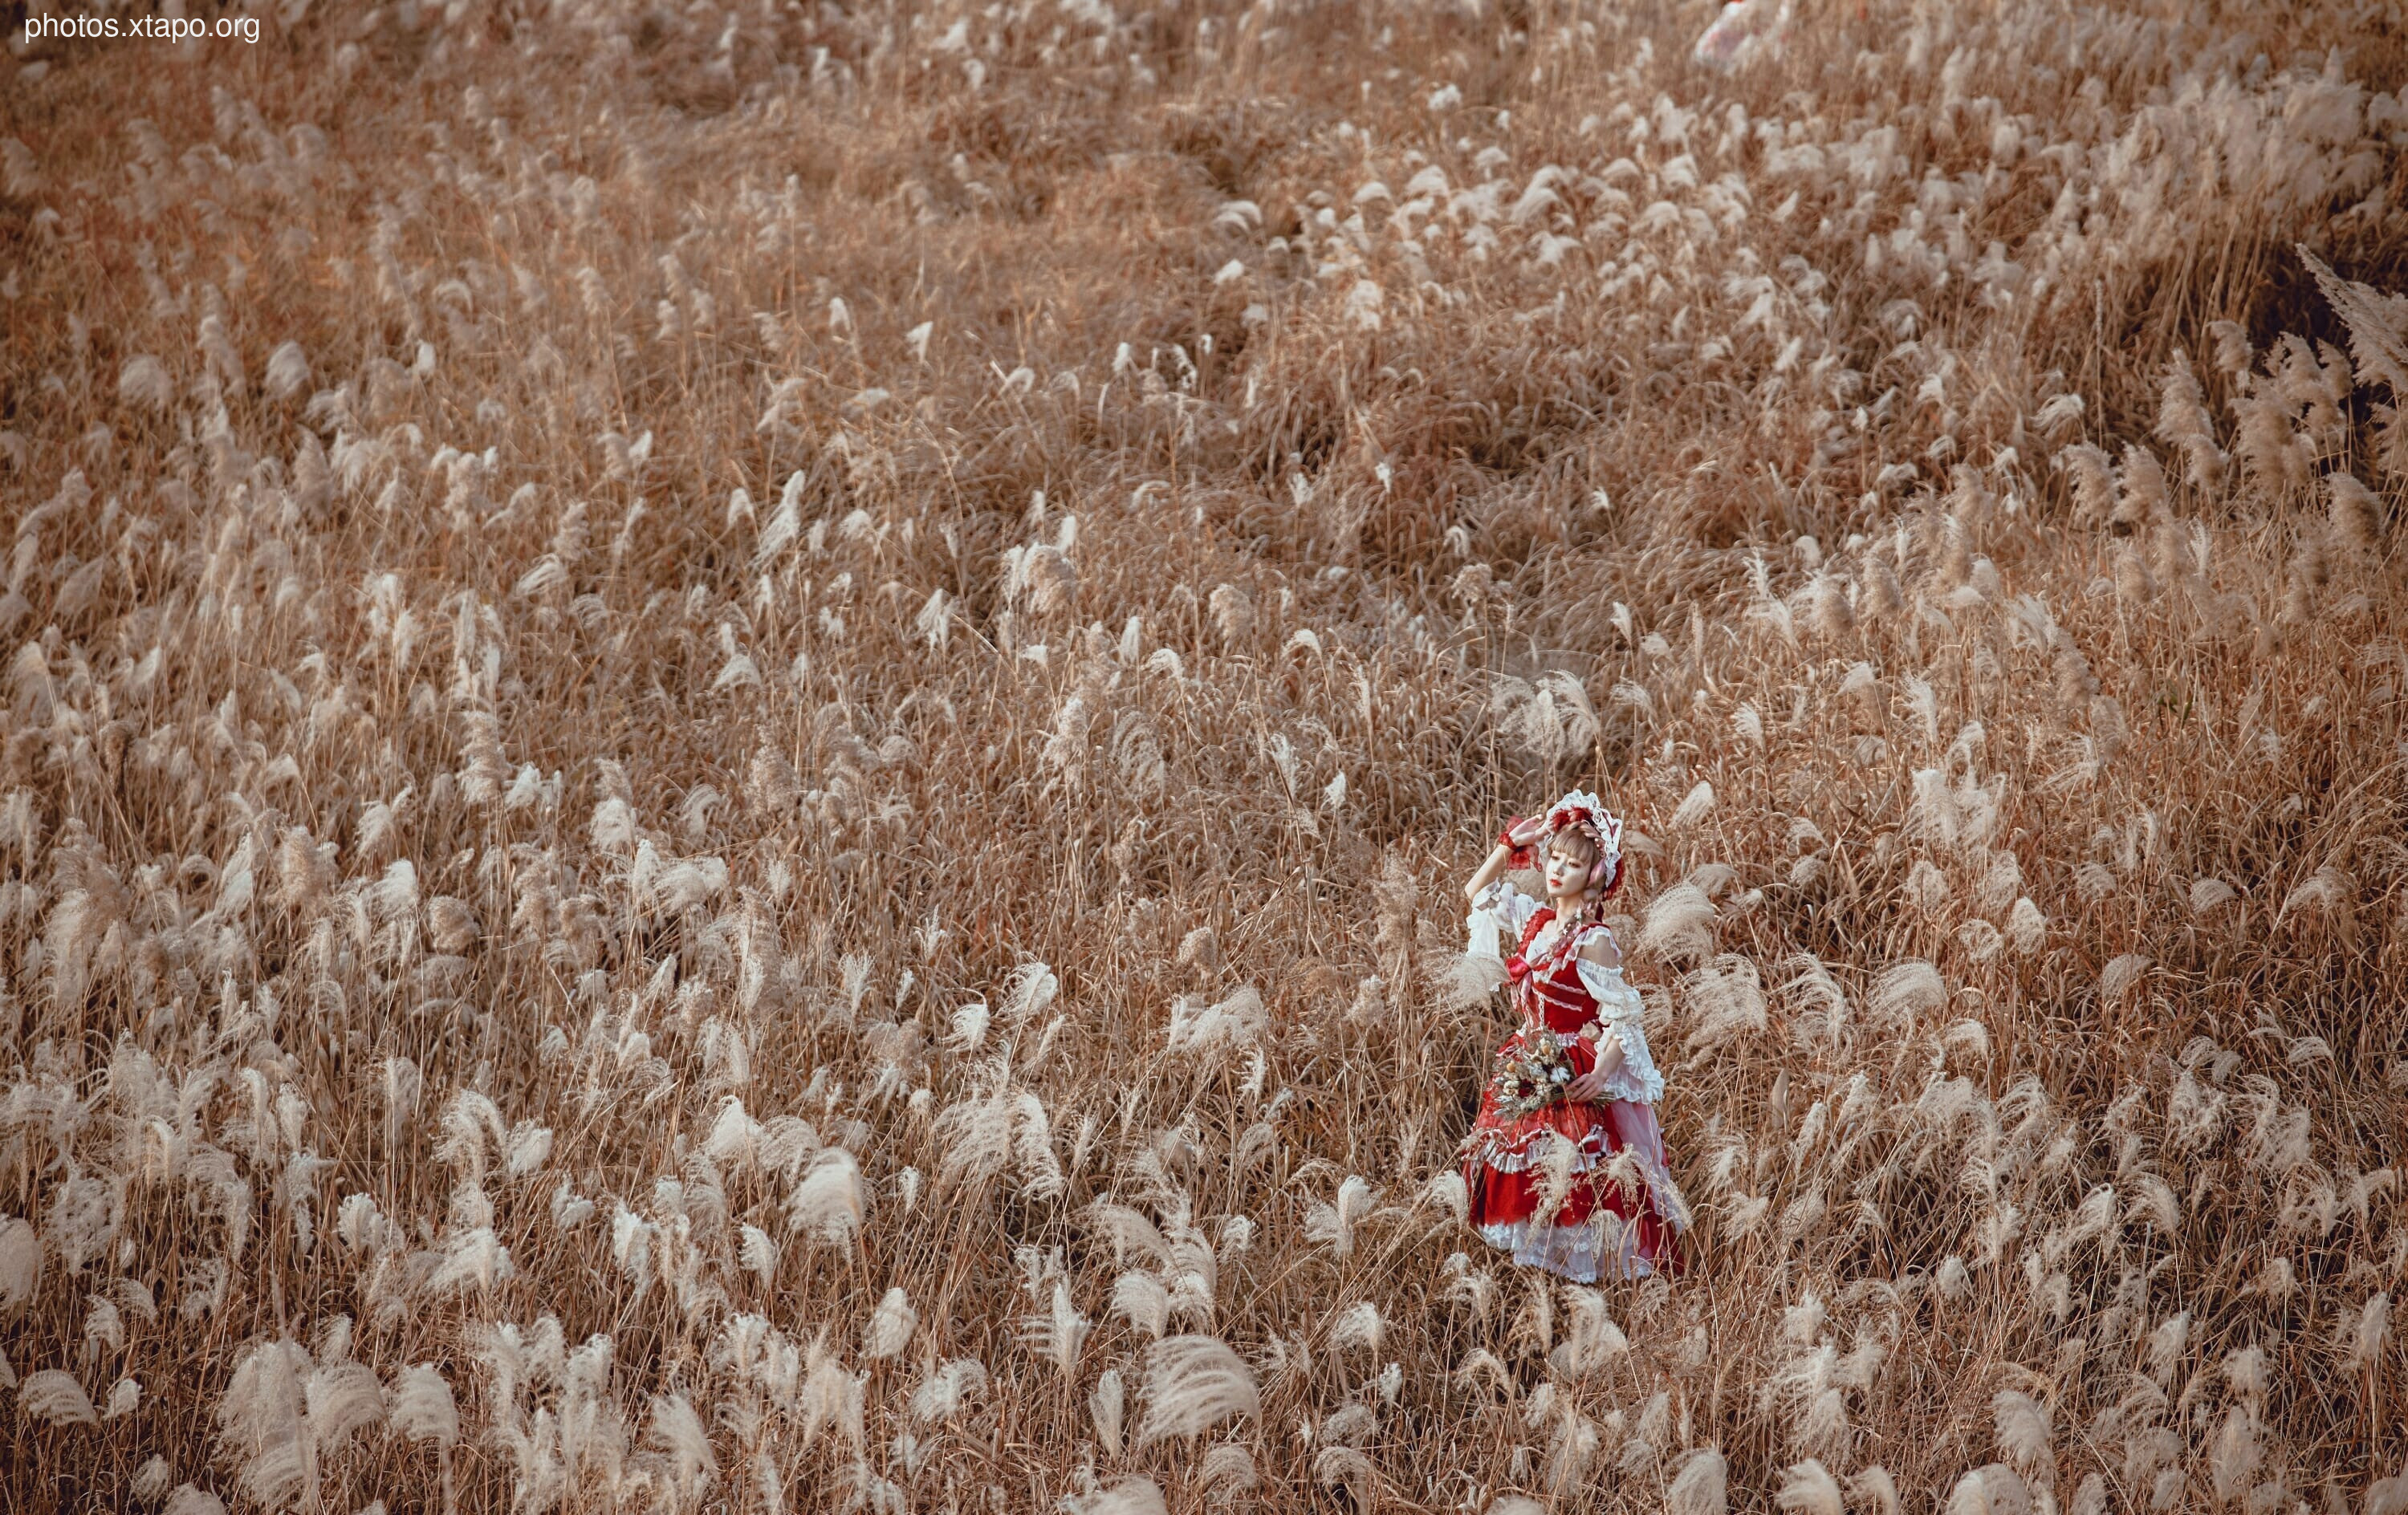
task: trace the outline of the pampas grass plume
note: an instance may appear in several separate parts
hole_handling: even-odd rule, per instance
[[[2032,1508],[2028,1491],[2017,1474],[2004,1465],[1992,1464],[1964,1474],[1954,1485],[1945,1507],[1946,1515],[2016,1515]]]
[[[902,1288],[898,1286],[887,1290],[863,1330],[863,1353],[872,1360],[895,1357],[909,1342],[917,1323],[918,1316]]]
[[[2053,437],[2063,435],[2064,431],[2082,419],[2086,408],[2084,397],[2077,393],[2065,393],[2050,397],[2033,416],[2034,425],[2044,434]]]
[[[1060,990],[1060,980],[1050,966],[1042,962],[1030,962],[1015,971],[1005,993],[1001,1017],[1006,1023],[1017,1025],[1036,1017],[1053,1004]]]
[[[1150,1346],[1145,1356],[1146,1408],[1140,1424],[1137,1446],[1143,1447],[1168,1436],[1194,1436],[1228,1419],[1258,1415],[1261,1402],[1252,1372],[1227,1343],[1211,1336],[1190,1335],[1168,1337]]]
[[[1108,1455],[1118,1457],[1122,1450],[1125,1401],[1125,1394],[1123,1377],[1118,1369],[1108,1369],[1100,1377],[1089,1398],[1089,1408],[1097,1436]]]
[[[43,1251],[38,1235],[28,1220],[13,1218],[0,1222],[0,1309],[11,1308],[34,1297],[38,1282]]]
[[[1245,590],[1233,583],[1223,583],[1214,588],[1209,597],[1210,613],[1225,645],[1232,647],[1249,638],[1253,634],[1255,619],[1254,602]]]
[[[1211,1448],[1199,1462],[1196,1478],[1197,1485],[1214,1503],[1227,1502],[1257,1486],[1258,1477],[1253,1455],[1241,1445],[1225,1443]]]
[[[2006,930],[2009,940],[2016,951],[2027,954],[2036,950],[2044,942],[2048,929],[2047,920],[2028,897],[2017,898],[2011,911]]]
[[[1820,1461],[1810,1458],[1786,1469],[1775,1501],[1781,1509],[1803,1515],[1844,1515],[1844,1503],[1839,1484]]]
[[[165,365],[156,355],[138,353],[128,359],[121,369],[118,383],[118,397],[128,407],[164,413],[174,401],[175,385]]]
[[[2343,1328],[2340,1344],[2344,1366],[2354,1372],[2368,1368],[2378,1359],[2386,1332],[2391,1300],[2388,1292],[2378,1292],[2370,1297],[2352,1321]]]
[[[1739,737],[1761,751],[1766,748],[1766,739],[1761,714],[1752,703],[1742,702],[1733,710],[1732,729]]]
[[[2122,533],[2136,532],[2171,515],[2164,472],[2153,451],[2134,442],[2124,449],[2118,497],[2109,523]]]
[[[2200,490],[2214,490],[2222,482],[2229,460],[2217,444],[2202,391],[2192,369],[2188,355],[2177,347],[2170,358],[2159,388],[2159,404],[2155,432],[2158,439],[2183,452],[2190,483]]]
[[[972,1357],[950,1360],[935,1369],[913,1389],[909,1407],[912,1417],[923,1422],[940,1422],[950,1420],[987,1385],[988,1374],[983,1365]]]
[[[288,399],[307,387],[311,376],[306,353],[298,341],[287,340],[276,348],[270,355],[264,376],[263,393],[268,400],[280,402]]]
[[[1088,1495],[1065,1497],[1062,1508],[1070,1515],[1167,1515],[1168,1507],[1159,1486],[1148,1478],[1139,1476],[1126,1479],[1109,1488]]]
[[[142,1465],[131,1481],[130,1488],[136,1498],[146,1506],[157,1503],[168,1493],[173,1476],[171,1466],[163,1455],[154,1454]]]
[[[1869,1509],[1870,1515],[1900,1515],[1901,1502],[1894,1479],[1885,1467],[1875,1465],[1861,1469],[1847,1480],[1846,1493],[1850,1500]]]
[[[2359,557],[2371,556],[2378,545],[2382,506],[2371,491],[2351,474],[2338,470],[2326,476],[2329,503],[2329,523],[2336,545]]]
[[[1766,1003],[1757,968],[1753,961],[1739,954],[1725,954],[1684,976],[1679,982],[1694,1020],[1684,1045],[1696,1051],[1724,1045],[1746,1032],[1763,1030],[1767,1022]]]
[[[793,1226],[822,1243],[848,1243],[860,1229],[864,1219],[863,1189],[859,1166],[850,1152],[840,1149],[825,1149],[814,1157],[810,1169],[788,1195],[785,1208]]]
[[[1836,578],[1827,574],[1816,577],[1810,590],[1811,620],[1818,636],[1831,642],[1842,642],[1855,629],[1855,615],[1842,587]]]
[[[1221,947],[1216,934],[1211,926],[1198,926],[1188,932],[1182,939],[1177,953],[1178,964],[1209,973],[1218,968],[1222,962]]]
[[[2125,953],[2112,959],[2101,972],[2100,993],[2102,1001],[2118,1001],[2143,978],[2153,962],[2145,954]]]
[[[16,199],[29,199],[39,193],[44,184],[36,160],[31,150],[18,136],[0,137],[0,191]]]
[[[1358,1302],[1340,1313],[1330,1333],[1329,1345],[1333,1351],[1359,1349],[1377,1354],[1381,1349],[1383,1334],[1383,1323],[1378,1305],[1367,1300]]]
[[[1333,1492],[1343,1488],[1347,1501],[1356,1508],[1372,1508],[1376,1503],[1377,1471],[1362,1451],[1348,1444],[1325,1445],[1315,1454],[1312,1466],[1313,1481]]]
[[[58,1369],[42,1369],[26,1374],[18,1387],[17,1400],[23,1413],[35,1420],[55,1425],[95,1423],[99,1417],[85,1391],[72,1375]]]
[[[460,1441],[461,1430],[456,1406],[449,1381],[436,1365],[430,1363],[405,1366],[396,1371],[386,1396],[387,1411],[386,1422],[391,1433],[417,1442],[431,1442],[439,1448],[450,1448]]]
[[[1310,1239],[1326,1244],[1338,1257],[1350,1256],[1354,1247],[1354,1227],[1377,1202],[1377,1193],[1361,1176],[1349,1175],[1341,1181],[1330,1204],[1313,1206],[1307,1215],[1305,1233]]]
[[[1642,953],[1667,961],[1700,956],[1712,949],[1711,928],[1717,910],[1702,890],[1692,884],[1683,883],[1666,890],[1648,905],[1635,947]]]
[[[1715,801],[1714,790],[1710,782],[1702,779],[1692,787],[1670,818],[1669,828],[1677,832],[1693,827],[1712,813]]]
[[[1666,1500],[1667,1515],[1727,1515],[1727,1462],[1717,1448],[1708,1447],[1689,1452],[1669,1488]]]
[[[2209,332],[2215,345],[2214,361],[2217,371],[2230,377],[2245,376],[2250,370],[2256,355],[2244,329],[2237,322],[2228,320],[2217,320],[2210,323]]]
[[[2210,1444],[2207,1458],[2211,1485],[2217,1500],[2230,1501],[2249,1489],[2261,1462],[2263,1449],[2259,1426],[2252,1406],[2244,1403],[2230,1406]]]
[[[691,1503],[709,1488],[719,1473],[719,1463],[711,1449],[707,1429],[689,1399],[682,1393],[654,1396],[652,1402],[652,1422],[648,1439],[666,1455],[673,1485],[681,1494],[682,1502]]]
[[[1871,1013],[1882,1020],[1912,1025],[1920,1017],[1935,1014],[1947,1004],[1947,990],[1936,968],[1928,962],[1914,961],[1899,964],[1885,971],[1876,981],[1867,1005]]]
[[[1152,1274],[1134,1271],[1122,1273],[1115,1281],[1111,1297],[1111,1309],[1134,1331],[1158,1340],[1168,1327],[1170,1312],[1169,1290]]]
[[[2104,524],[2116,507],[2115,481],[2111,463],[2103,450],[2089,443],[2076,443],[2058,453],[2059,465],[2072,478],[2074,492],[2075,520],[2082,524]]]
[[[1864,607],[1869,617],[1878,620],[1886,620],[1905,608],[1904,594],[1896,575],[1887,564],[1877,558],[1868,558],[1863,572]]]
[[[321,1365],[309,1375],[305,1386],[305,1406],[309,1437],[321,1455],[332,1454],[351,1435],[383,1423],[388,1409],[381,1387],[370,1366],[357,1362],[336,1362]]]
[[[1261,1039],[1269,1028],[1269,1016],[1259,991],[1246,984],[1216,1003],[1208,1006],[1189,996],[1182,996],[1173,1004],[1167,1042],[1168,1051],[1192,1056],[1221,1050],[1240,1050]]]
[[[2009,1462],[2026,1474],[2035,1474],[2053,1463],[2050,1419],[2047,1411],[2029,1396],[2015,1390],[2000,1391],[1992,1401],[1999,1442]]]

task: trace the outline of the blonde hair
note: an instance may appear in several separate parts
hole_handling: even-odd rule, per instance
[[[1555,832],[1547,842],[1545,850],[1551,854],[1561,850],[1583,865],[1593,866],[1600,854],[1598,845],[1587,832],[1577,826],[1566,826]]]
[[[1586,825],[1567,823],[1551,834],[1544,847],[1549,855],[1560,849],[1588,868],[1584,888],[1584,910],[1594,911],[1617,891],[1622,880],[1621,859],[1617,854],[1608,861],[1598,838]]]

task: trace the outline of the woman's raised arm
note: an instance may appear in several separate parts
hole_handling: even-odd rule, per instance
[[[1465,886],[1466,899],[1474,899],[1511,866],[1512,850],[1500,841]],[[1526,848],[1534,845],[1546,835],[1546,824],[1542,817],[1515,822],[1510,832],[1515,845]]]

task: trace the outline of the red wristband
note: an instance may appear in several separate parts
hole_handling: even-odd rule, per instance
[[[1532,861],[1530,848],[1514,842],[1512,834],[1524,818],[1516,816],[1510,817],[1498,840],[1498,844],[1509,852],[1509,867],[1521,868],[1528,866]]]

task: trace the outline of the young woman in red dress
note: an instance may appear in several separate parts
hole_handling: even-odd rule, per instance
[[[1498,1050],[1497,1068],[1463,1151],[1472,1224],[1490,1244],[1511,1251],[1515,1261],[1581,1282],[1678,1274],[1688,1210],[1669,1173],[1656,1108],[1665,1087],[1645,1046],[1641,998],[1622,978],[1619,950],[1600,919],[1604,902],[1620,888],[1620,823],[1595,795],[1576,790],[1563,796],[1543,819],[1514,821],[1469,885],[1470,951],[1503,957],[1520,1025]],[[1529,866],[1541,847],[1545,901],[1532,899],[1503,878],[1510,868]]]

